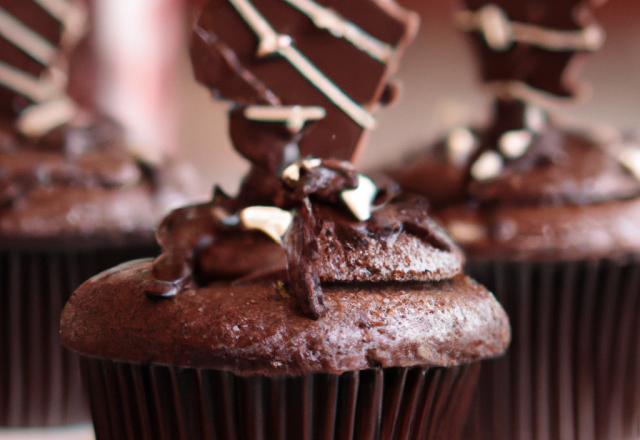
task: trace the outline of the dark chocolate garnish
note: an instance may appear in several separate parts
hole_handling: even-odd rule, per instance
[[[231,100],[237,104],[231,112],[231,135],[236,149],[256,166],[274,172],[301,157],[334,158],[348,160],[352,158],[366,130],[372,127],[374,121],[370,114],[381,98],[386,104],[397,94],[388,85],[401,54],[416,30],[417,16],[403,10],[392,2],[350,0],[310,2],[291,0],[214,0],[205,7],[194,30],[191,51],[196,78],[211,89],[217,98]]]

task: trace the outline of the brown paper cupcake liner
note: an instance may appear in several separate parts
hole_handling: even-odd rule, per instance
[[[637,258],[628,257],[620,260],[601,260],[560,263],[535,263],[470,262],[469,274],[492,291],[507,311],[512,324],[512,344],[504,357],[484,364],[464,436],[467,440],[607,440],[640,439],[640,264]]]
[[[454,440],[458,438],[466,417],[479,371],[479,364],[450,368],[393,368],[334,374],[311,374],[299,376],[282,376],[270,378],[262,376],[241,377],[224,371],[126,363],[82,357],[82,369],[88,380],[93,421],[98,440],[259,440],[281,439],[296,440],[399,439]]]
[[[113,249],[89,252],[48,252],[0,250],[0,426],[19,427],[64,425],[88,421],[90,417],[87,400],[81,383],[81,374],[77,355],[63,349],[60,344],[59,321],[64,304],[71,294],[83,281],[104,270],[129,259],[157,254],[156,246],[142,246],[131,249]]]

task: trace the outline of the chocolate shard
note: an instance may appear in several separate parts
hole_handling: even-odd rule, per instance
[[[324,315],[326,311],[323,295],[317,270],[317,263],[319,259],[319,250],[316,235],[316,221],[311,203],[307,197],[302,202],[284,241],[287,258],[287,263],[290,293],[296,298],[304,313],[314,319],[318,319]]]
[[[376,123],[370,113],[380,101],[388,102],[395,95],[388,86],[400,55],[417,29],[417,16],[404,10],[393,2],[366,0],[323,0],[318,2],[295,0],[213,0],[204,9],[194,29],[191,48],[194,71],[197,80],[209,87],[217,98],[232,100],[235,104],[231,117],[231,135],[236,149],[256,166],[271,172],[277,172],[284,165],[306,156],[348,160],[353,157],[365,133]]]
[[[502,0],[463,0],[469,11],[477,13],[475,21],[483,22],[482,13],[487,17],[485,24],[470,24],[468,20],[462,20],[461,27],[473,31],[471,35],[474,48],[480,61],[483,79],[487,82],[500,81],[519,81],[535,89],[563,98],[573,97],[580,92],[580,83],[576,75],[583,58],[579,55],[599,48],[604,35],[592,16],[591,9],[596,5],[604,2],[585,0],[524,0],[520,1]],[[497,44],[495,36],[504,35],[504,44]],[[552,32],[556,38],[550,38]],[[490,20],[487,15],[493,16]]]

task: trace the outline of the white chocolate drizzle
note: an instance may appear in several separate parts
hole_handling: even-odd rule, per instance
[[[599,26],[594,24],[577,31],[556,30],[526,23],[511,21],[502,9],[493,4],[489,4],[474,12],[467,10],[458,12],[455,17],[457,25],[461,30],[469,32],[477,31],[482,33],[488,46],[495,51],[503,51],[509,49],[513,43],[524,43],[551,51],[595,51],[600,49],[604,43],[605,35],[604,30]]]
[[[5,63],[0,60],[0,84],[36,102],[42,102],[60,95],[61,91],[50,82],[36,77]]]
[[[73,4],[67,0],[32,0],[44,9],[55,18],[63,25],[64,29],[62,37],[62,45],[73,45],[79,41],[86,32],[87,20],[88,14],[85,8],[79,4],[75,3]]]
[[[345,204],[356,218],[360,221],[365,221],[369,219],[371,215],[371,206],[377,195],[377,188],[371,179],[359,173],[358,178],[358,186],[354,189],[341,191],[341,198]]]
[[[249,0],[229,0],[234,7],[245,21],[252,29],[259,39],[257,54],[260,58],[277,53],[284,58],[315,87],[359,125],[365,128],[373,128],[376,120],[366,110],[356,103],[330,80],[294,46],[290,36],[277,33]]]
[[[333,35],[344,39],[373,58],[385,64],[389,64],[393,56],[394,52],[392,46],[377,39],[364,31],[353,23],[348,21],[333,10],[320,5],[312,0],[283,0],[308,16],[318,28],[330,31]]]
[[[504,162],[502,156],[496,152],[489,150],[481,154],[471,167],[470,172],[472,177],[477,181],[483,181],[497,177],[502,171],[504,167]]]
[[[291,132],[296,133],[302,129],[307,121],[322,120],[326,115],[326,110],[318,106],[269,106],[253,105],[245,108],[243,113],[246,119],[255,121],[274,122],[283,122]]]
[[[256,229],[262,231],[279,244],[282,238],[292,223],[293,215],[291,212],[276,207],[266,206],[253,206],[244,209],[240,212],[239,216],[243,226],[248,229]]]
[[[56,58],[57,48],[40,35],[35,32],[20,21],[12,16],[4,9],[0,7],[0,35],[44,66],[47,66]]]

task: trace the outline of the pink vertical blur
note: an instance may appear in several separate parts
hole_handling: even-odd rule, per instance
[[[185,40],[184,23],[184,3],[180,0],[95,0],[97,45],[99,54],[100,80],[99,103],[106,111],[125,126],[132,151],[149,161],[158,162],[177,153],[178,121],[178,70],[180,51],[184,49]]]

